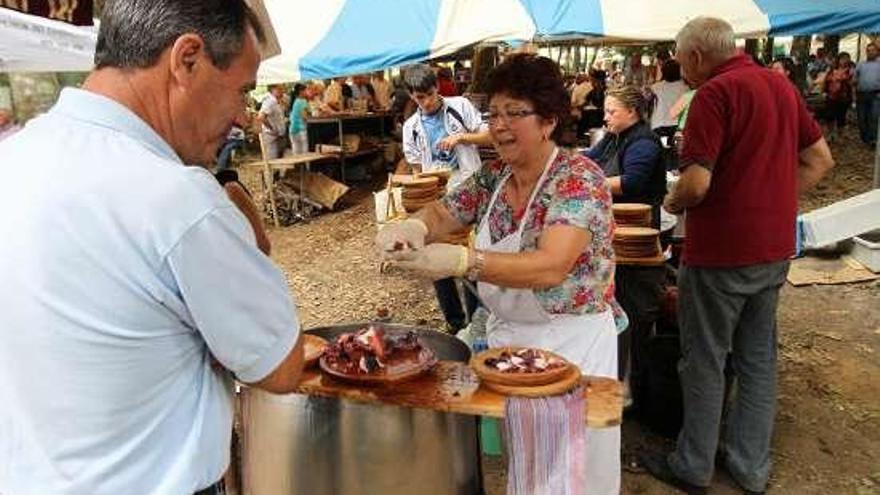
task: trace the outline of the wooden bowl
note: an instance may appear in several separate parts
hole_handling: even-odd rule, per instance
[[[303,334],[304,359],[306,369],[316,364],[326,348],[329,344],[327,340],[315,335]]]
[[[451,170],[434,170],[436,171],[420,172],[417,177],[433,177],[438,179],[438,184],[442,187],[446,185],[451,177],[452,173]]]
[[[497,358],[504,352],[513,353],[528,348],[524,347],[503,347],[486,350],[472,357],[469,364],[482,381],[507,386],[532,386],[547,385],[559,381],[571,373],[571,369],[577,367],[560,356],[549,351],[541,350],[547,357],[553,357],[563,361],[566,365],[543,372],[527,373],[508,373],[499,371],[485,364],[486,359]]]
[[[407,189],[433,189],[439,186],[439,181],[437,177],[414,177],[410,180],[401,184]]]
[[[625,213],[636,213],[651,212],[651,206],[647,204],[637,203],[614,203],[612,206],[612,211],[616,213],[618,212]]]
[[[614,235],[615,239],[646,238],[659,236],[659,230],[645,227],[618,227],[615,231]]]
[[[504,385],[487,381],[481,382],[481,385],[491,390],[504,395],[511,396],[538,397],[544,397],[565,394],[578,387],[582,379],[579,369],[573,366],[569,369],[567,374],[557,381],[546,385],[526,386],[518,386]]]
[[[613,218],[619,227],[650,227],[652,219],[652,214],[650,205],[635,203],[621,203],[612,205]]]
[[[416,176],[409,174],[392,174],[392,184],[398,186],[407,184],[417,177]]]
[[[403,199],[437,199],[437,191],[432,189],[420,190],[414,190],[404,189],[402,196]]]

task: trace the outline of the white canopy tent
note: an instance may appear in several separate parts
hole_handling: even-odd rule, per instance
[[[263,57],[282,51],[263,63],[259,74],[260,82],[276,82],[362,73],[447,55],[479,42],[542,40],[581,38],[629,40],[670,40],[686,21],[698,15],[711,15],[729,19],[739,37],[751,36],[880,31],[880,0],[666,0],[662,2],[647,0],[407,0],[326,0],[319,6],[300,0],[247,0],[252,6],[274,25],[278,44],[265,52]],[[90,70],[97,28],[75,26],[0,8],[0,72]]]
[[[880,31],[880,0],[665,0],[661,2],[650,0],[406,0],[325,0],[319,10],[291,0],[265,0],[266,7],[277,28],[282,54],[266,61],[260,69],[260,81],[276,82],[329,77],[367,72],[443,56],[479,42],[578,39],[624,43],[671,40],[687,21],[700,15],[720,17],[730,21],[738,37],[750,37]]]

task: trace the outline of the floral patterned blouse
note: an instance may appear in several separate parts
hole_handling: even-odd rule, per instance
[[[601,168],[589,159],[560,149],[536,195],[527,218],[522,219],[523,211],[515,212],[511,206],[505,190],[499,194],[488,220],[492,242],[496,242],[517,231],[520,221],[526,221],[522,242],[522,251],[537,250],[538,240],[544,228],[555,225],[569,225],[587,229],[592,235],[591,243],[577,260],[563,283],[554,287],[533,291],[547,313],[570,314],[601,313],[610,307],[617,314],[619,306],[614,300],[614,254],[612,244],[614,226],[611,210],[612,197]],[[449,192],[443,199],[443,204],[457,220],[464,224],[479,225],[485,215],[494,192],[511,168],[499,160],[485,165],[457,188]]]

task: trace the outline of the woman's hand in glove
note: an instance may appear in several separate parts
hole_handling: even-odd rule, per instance
[[[418,219],[406,219],[406,220],[385,225],[378,232],[375,239],[375,244],[381,258],[385,259],[390,257],[390,253],[424,248],[425,242],[425,238],[428,232],[428,228],[424,222]]]
[[[464,277],[469,267],[470,252],[467,247],[452,244],[434,243],[417,250],[399,252],[391,254],[392,266],[415,272],[417,275],[434,280],[452,277]]]

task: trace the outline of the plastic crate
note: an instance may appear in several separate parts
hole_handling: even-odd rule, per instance
[[[880,272],[880,230],[876,230],[871,232],[854,237],[853,249],[850,255],[874,273]]]
[[[804,248],[817,248],[830,245],[876,229],[880,226],[880,188],[804,214],[800,218],[803,224]]]

